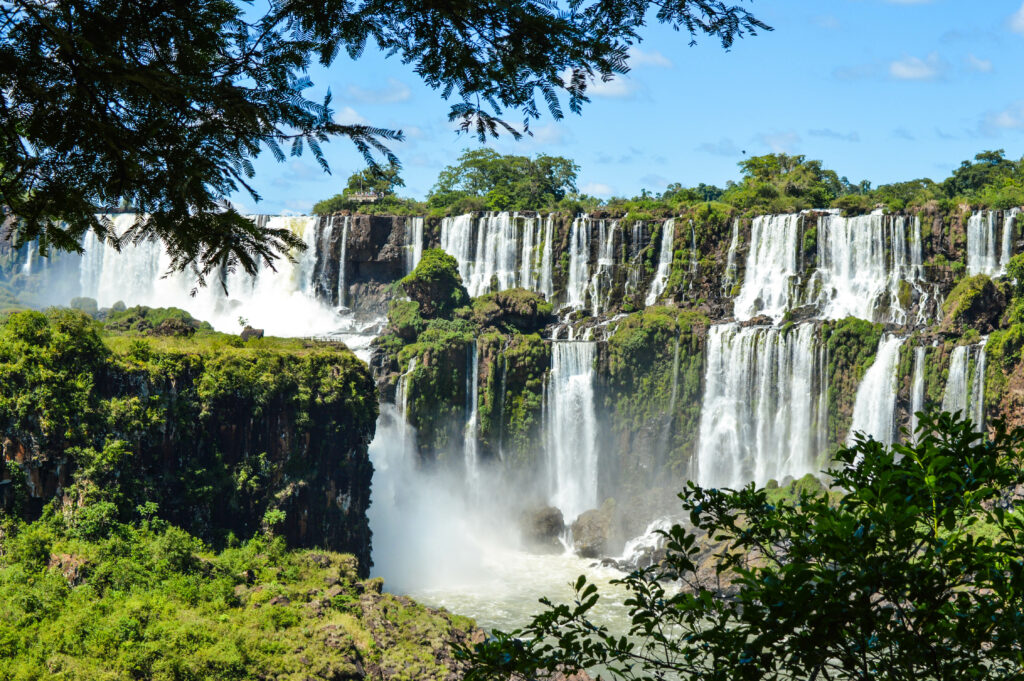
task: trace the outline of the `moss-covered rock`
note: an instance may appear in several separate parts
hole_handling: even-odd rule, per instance
[[[971,328],[975,329],[982,333],[988,333],[997,327],[1006,305],[1006,296],[987,275],[979,274],[961,280],[950,293],[943,305],[943,315],[942,330],[946,332],[956,332]]]
[[[450,317],[454,310],[467,304],[470,299],[459,274],[457,261],[454,257],[439,249],[428,249],[423,252],[421,260],[413,271],[399,282],[402,289],[409,298],[419,304],[419,312],[425,319]]]
[[[855,318],[847,318],[839,321],[824,324],[822,328],[822,339],[825,344],[828,360],[827,375],[828,443],[839,443],[844,440],[851,424],[857,390],[864,375],[875,359],[884,326]]]
[[[467,319],[480,329],[493,328],[506,333],[534,333],[552,321],[552,305],[544,299],[544,295],[519,288],[484,295],[473,299],[471,307],[463,308],[457,312],[458,316]]]

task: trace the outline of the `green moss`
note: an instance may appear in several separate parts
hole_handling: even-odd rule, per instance
[[[412,272],[399,282],[406,295],[420,305],[420,314],[425,318],[434,318],[450,316],[456,308],[466,305],[469,301],[469,297],[458,273],[458,264],[454,257],[439,249],[427,249],[423,253],[420,261]]]
[[[421,607],[408,599],[380,593],[379,580],[358,580],[354,556],[322,551],[287,551],[281,541],[262,536],[241,546],[215,552],[181,530],[154,517],[119,527],[100,539],[82,540],[65,532],[58,516],[44,523],[6,525],[0,544],[0,636],[0,681],[37,678],[242,680],[255,678],[328,680],[347,678],[447,679],[457,669],[451,659],[449,645],[467,639],[473,622]]]
[[[828,390],[827,394],[829,423],[828,428],[828,439],[830,443],[838,443],[845,437],[850,425],[857,389],[867,369],[874,360],[884,328],[881,324],[875,324],[853,317],[822,325],[822,332],[828,358],[827,379]]]

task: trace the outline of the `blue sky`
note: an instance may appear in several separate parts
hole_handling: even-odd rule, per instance
[[[720,184],[738,177],[737,162],[747,156],[779,151],[817,158],[854,182],[869,178],[874,184],[922,177],[943,178],[962,160],[984,149],[1004,148],[1012,159],[1024,155],[1024,7],[1019,0],[757,0],[746,5],[776,30],[738,41],[729,53],[708,38],[689,48],[686,36],[654,23],[631,59],[633,69],[627,77],[590,90],[592,100],[580,117],[570,113],[559,123],[546,118],[534,123],[534,136],[518,143],[507,137],[491,144],[502,153],[563,155],[580,164],[579,189],[596,196],[632,196],[644,188],[659,192],[668,182]],[[405,130],[407,141],[394,146],[403,163],[404,195],[423,199],[443,167],[454,161],[463,149],[480,146],[474,137],[457,134],[446,120],[449,103],[421,83],[410,68],[369,49],[357,62],[341,59],[328,69],[313,70],[314,96],[331,87],[338,121],[356,121]],[[278,164],[266,153],[257,160],[254,185],[264,198],[257,204],[244,194],[234,197],[242,210],[264,213],[308,212],[315,201],[340,192],[348,175],[364,166],[361,158],[343,138],[324,147],[334,175],[324,175],[309,154]]]

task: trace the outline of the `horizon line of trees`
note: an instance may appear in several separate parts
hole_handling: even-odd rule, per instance
[[[353,173],[342,193],[314,204],[313,213],[324,214],[346,210],[373,213],[440,216],[479,211],[537,210],[541,211],[588,212],[602,209],[631,214],[669,215],[697,203],[719,202],[749,213],[785,213],[811,208],[838,208],[849,214],[862,214],[880,207],[892,211],[935,205],[948,210],[963,203],[997,210],[1024,205],[1024,157],[1015,161],[1007,158],[1004,149],[983,151],[963,162],[940,182],[924,178],[875,186],[867,179],[856,183],[804,155],[774,153],[746,158],[738,163],[742,175],[738,181],[728,181],[724,187],[702,183],[690,188],[673,182],[660,193],[643,189],[637,196],[600,198],[579,191],[577,182],[580,166],[568,158],[543,154],[533,157],[503,154],[486,149],[464,150],[456,162],[443,168],[424,201],[397,196],[397,188],[405,185],[394,166]],[[374,204],[359,204],[350,197],[360,187],[372,187],[381,198]]]

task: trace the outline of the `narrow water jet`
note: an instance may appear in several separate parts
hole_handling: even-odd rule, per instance
[[[597,422],[594,398],[594,362],[596,355],[596,343],[583,341],[556,342],[551,343],[551,368],[546,391],[548,406],[547,425],[547,454],[549,470],[550,502],[561,510],[567,522],[571,522],[584,511],[596,507],[598,500],[597,488],[598,470]]]
[[[866,372],[857,390],[850,432],[847,438],[847,445],[853,444],[855,434],[859,433],[886,444],[892,444],[895,438],[895,412],[897,392],[897,375],[900,349],[905,339],[891,335],[882,335],[875,359]]]

